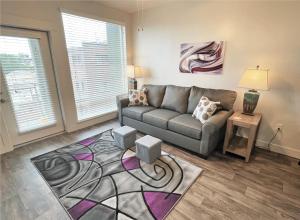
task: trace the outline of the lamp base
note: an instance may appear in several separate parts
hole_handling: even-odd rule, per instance
[[[255,90],[249,90],[249,91],[244,93],[243,108],[243,114],[250,115],[254,115],[253,113],[257,105],[259,98],[260,94]]]
[[[128,81],[128,90],[134,89],[135,91],[137,88],[137,80],[134,78],[129,78]]]

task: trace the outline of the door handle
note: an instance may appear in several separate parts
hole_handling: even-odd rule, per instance
[[[0,101],[0,103],[5,103],[6,101],[6,100],[1,98]]]

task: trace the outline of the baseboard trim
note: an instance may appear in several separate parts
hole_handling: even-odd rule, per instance
[[[85,120],[80,122],[75,123],[73,126],[66,126],[66,132],[69,133],[83,129],[89,127],[112,120],[118,117],[117,112],[110,112],[112,113],[108,113],[101,116],[90,119]]]
[[[0,148],[0,155],[13,151],[13,150],[24,146],[29,144],[37,142],[43,140],[59,135],[66,133],[70,133],[91,127],[97,124],[105,123],[106,122],[117,118],[117,114],[116,112],[112,112],[101,117],[96,118],[93,120],[89,120],[88,123],[82,122],[79,126],[75,127],[77,128],[67,129],[64,131],[53,134],[39,138],[26,142],[14,146],[13,145],[11,149],[3,148],[5,149]]]
[[[297,149],[289,147],[276,144],[270,144],[270,148],[268,148],[268,142],[263,140],[257,139],[256,143],[256,147],[260,147],[259,148],[268,150],[274,152],[289,156],[298,159],[300,159],[300,149]]]
[[[66,133],[65,131],[63,131],[56,133],[52,134],[42,137],[26,142],[13,146],[13,149],[12,150],[22,147],[26,145],[38,142],[43,140],[48,139],[52,137],[53,137]]]

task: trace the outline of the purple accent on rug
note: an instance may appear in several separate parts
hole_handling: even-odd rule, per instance
[[[96,205],[96,203],[88,200],[83,200],[81,201],[68,210],[68,211],[74,220],[76,220],[80,218],[86,211],[90,209]]]
[[[79,142],[79,143],[85,146],[88,146],[96,141],[95,140],[94,138],[88,138],[86,139]]]
[[[86,160],[90,161],[93,160],[93,154],[91,153],[82,153],[74,155],[74,158],[78,160]]]
[[[125,169],[128,170],[136,169],[140,168],[139,159],[137,157],[133,156],[131,157],[127,157],[129,158],[122,159],[122,163]]]
[[[166,215],[172,208],[180,197],[182,195],[178,194],[169,193],[161,192],[144,192],[144,197],[146,202],[152,213],[155,217],[158,220],[162,220]]]

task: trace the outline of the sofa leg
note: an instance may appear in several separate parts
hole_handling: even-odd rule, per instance
[[[201,159],[207,160],[208,158],[208,156],[206,155],[198,154]]]

